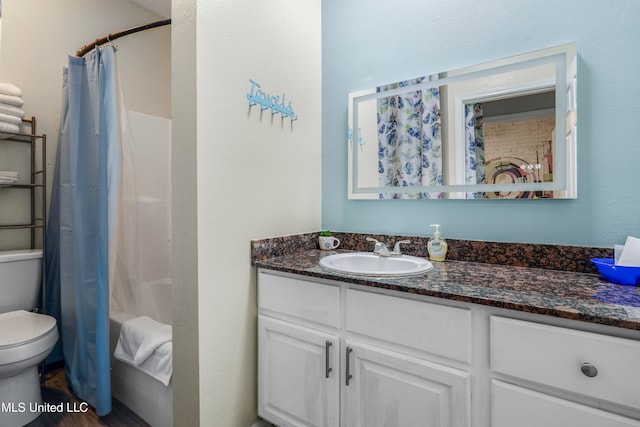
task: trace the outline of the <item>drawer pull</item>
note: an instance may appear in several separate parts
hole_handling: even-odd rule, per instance
[[[582,364],[581,369],[582,373],[586,376],[589,377],[593,377],[597,376],[598,372],[597,368],[593,365],[590,363],[586,362]]]
[[[325,345],[325,378],[329,378],[329,373],[333,370],[330,366],[329,355],[330,350],[328,349],[332,346],[332,342],[328,340],[326,340]]]
[[[346,382],[346,386],[349,386],[350,381],[353,377],[351,373],[350,372],[350,362],[349,364],[350,358],[350,354],[353,350],[352,348],[348,347],[346,349],[346,377],[345,375]]]

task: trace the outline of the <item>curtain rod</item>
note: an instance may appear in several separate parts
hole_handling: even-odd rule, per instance
[[[76,56],[81,57],[88,53],[96,47],[112,41],[118,38],[145,30],[167,25],[171,25],[171,19],[166,19],[135,27],[122,31],[116,33],[110,34],[104,37],[97,39],[92,43],[86,45],[76,52]]]

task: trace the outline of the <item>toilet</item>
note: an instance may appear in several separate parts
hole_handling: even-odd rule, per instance
[[[17,251],[0,251],[0,426],[24,426],[40,415],[42,403],[38,366],[52,351],[58,339],[55,317],[30,312],[36,307],[40,289],[42,266],[42,250],[19,250]]]

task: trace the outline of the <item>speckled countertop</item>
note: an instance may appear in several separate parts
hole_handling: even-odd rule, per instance
[[[434,262],[434,269],[422,275],[405,277],[372,277],[343,274],[330,271],[319,266],[319,261],[322,257],[341,251],[324,251],[301,247],[287,254],[279,254],[272,257],[254,257],[254,265],[262,268],[386,289],[508,309],[629,329],[640,330],[640,292],[638,287],[612,284],[602,280],[599,274],[549,269],[453,260]],[[254,247],[265,242],[254,241]]]

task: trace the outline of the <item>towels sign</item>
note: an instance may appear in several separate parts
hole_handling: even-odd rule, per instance
[[[291,121],[297,120],[297,116],[293,109],[292,102],[290,101],[286,103],[284,92],[281,98],[279,95],[271,95],[264,91],[259,83],[249,78],[251,85],[250,91],[247,95],[250,107],[257,104],[260,105],[261,110],[270,109],[272,114],[282,114],[282,117],[289,117]]]

